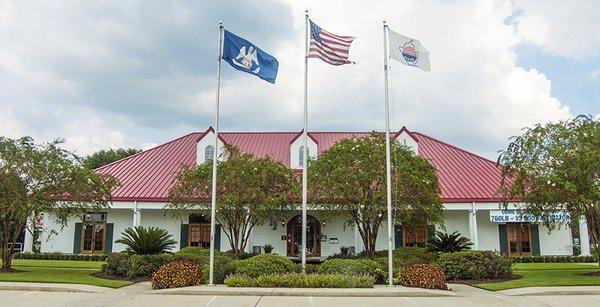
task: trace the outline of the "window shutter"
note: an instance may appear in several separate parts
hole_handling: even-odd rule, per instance
[[[113,237],[114,223],[107,223],[106,226],[105,246],[104,252],[106,253],[110,253],[112,252],[113,242]]]
[[[74,238],[73,247],[73,253],[76,254],[82,253],[81,252],[81,245],[82,227],[82,223],[76,223],[75,226]]]
[[[221,225],[215,225],[215,249],[216,251],[220,251],[221,235]]]
[[[404,246],[403,241],[403,229],[402,225],[395,225],[395,248],[403,247]]]
[[[180,249],[182,249],[188,246],[188,224],[183,224],[181,225],[180,236]]]
[[[436,234],[435,231],[435,225],[428,225],[427,228],[427,239],[428,241],[434,239]]]
[[[532,254],[535,256],[539,256],[541,253],[540,247],[539,232],[539,228],[538,224],[531,224],[530,226],[532,246]]]
[[[500,250],[503,255],[508,255],[508,246],[507,229],[507,225],[498,225],[499,235],[499,240]]]

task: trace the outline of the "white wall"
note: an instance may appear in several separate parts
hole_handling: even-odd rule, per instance
[[[41,252],[52,252],[73,253],[73,246],[76,223],[81,222],[81,219],[75,217],[70,219],[66,225],[61,230],[61,227],[57,222],[56,224],[54,215],[47,213],[44,214],[42,233],[40,240],[41,242]],[[58,233],[52,233],[52,231],[56,231]]]
[[[457,231],[463,236],[468,238],[470,237],[469,228],[469,218],[468,216],[469,212],[460,210],[461,211],[445,211],[444,214],[445,218],[444,225],[446,232],[451,233]],[[438,225],[436,225],[436,230],[444,232],[444,229]]]
[[[545,226],[541,225],[539,227],[539,231],[540,247],[541,255],[573,255],[572,244],[572,237],[570,228],[564,226],[559,229],[554,229],[552,232],[548,233],[548,230]]]
[[[180,244],[179,242],[180,240],[181,227],[182,221],[168,214],[166,216],[164,210],[156,209],[143,209],[145,210],[140,210],[141,214],[141,226],[148,227],[158,227],[166,230],[173,235],[173,239],[178,242],[177,243],[174,250],[179,250]],[[187,220],[183,223],[187,224]]]
[[[205,148],[210,145],[214,147],[214,142],[215,136],[214,132],[210,131],[197,143],[197,146],[196,159],[198,165],[203,163],[206,161],[205,158]],[[223,142],[219,139],[219,151],[218,155],[219,157],[219,161],[223,161],[225,159],[220,155],[225,152],[224,151],[224,146]]]
[[[122,244],[113,242],[122,237],[122,232],[128,227],[133,227],[133,211],[129,209],[112,209],[107,211],[107,223],[111,223],[114,224],[113,229],[113,239],[112,252],[119,252],[125,250],[126,246]]]
[[[500,251],[499,234],[499,229],[498,227],[499,223],[495,223],[490,221],[490,215],[489,211],[485,210],[477,211],[477,226],[478,232],[479,250],[493,250]]]
[[[301,169],[299,158],[299,150],[303,143],[303,136],[299,136],[290,146],[290,167],[296,169]],[[309,158],[316,158],[318,150],[317,145],[312,138],[308,137],[307,136],[307,140],[309,152]]]

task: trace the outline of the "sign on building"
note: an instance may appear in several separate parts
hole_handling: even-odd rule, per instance
[[[490,210],[490,221],[499,223],[514,222],[544,222],[546,218],[540,217],[538,220],[535,215],[529,214],[523,214],[522,210],[514,209],[509,209],[505,210]],[[549,216],[552,221],[559,222],[566,222],[570,220],[570,215],[564,211],[560,213],[555,213]]]

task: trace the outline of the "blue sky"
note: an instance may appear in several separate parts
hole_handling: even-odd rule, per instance
[[[222,129],[228,131],[300,131],[302,127],[304,10],[309,9],[312,20],[329,32],[357,37],[350,50],[350,57],[357,64],[334,67],[313,58],[309,63],[309,130],[364,131],[383,130],[383,89],[381,23],[384,18],[393,30],[420,40],[431,53],[432,71],[426,73],[391,62],[390,89],[392,108],[392,129],[399,130],[402,126],[428,134],[493,159],[507,144],[508,138],[527,126],[565,119],[581,113],[596,115],[600,113],[600,9],[595,1],[487,0],[442,1],[434,0],[383,1],[365,7],[363,0],[335,1],[248,0],[244,1],[124,1],[36,3],[17,1],[0,1],[0,135],[11,137],[30,135],[40,142],[63,137],[66,148],[83,155],[102,148],[132,147],[148,148],[194,131],[203,131],[212,125],[215,84],[218,21],[223,20],[227,29],[251,41],[280,61],[280,69],[274,85],[223,65],[221,101]]]

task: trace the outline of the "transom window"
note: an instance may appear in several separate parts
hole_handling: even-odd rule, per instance
[[[302,167],[304,166],[304,146],[300,146],[298,155],[299,159],[299,166]],[[310,157],[310,148],[307,147],[307,157]]]
[[[212,161],[214,153],[214,146],[212,145],[207,145],[205,149],[205,161]]]
[[[425,247],[427,239],[427,226],[423,225],[424,226],[403,226],[403,242],[405,247]]]

